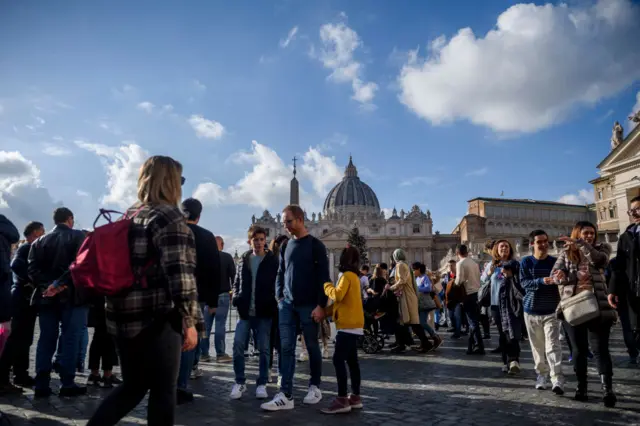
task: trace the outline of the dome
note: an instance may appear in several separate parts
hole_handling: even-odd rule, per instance
[[[330,214],[359,213],[363,212],[366,213],[380,214],[380,206],[376,194],[368,185],[361,181],[357,174],[357,170],[350,157],[349,163],[346,168],[344,178],[334,188],[330,190],[325,200],[323,210],[325,216]]]

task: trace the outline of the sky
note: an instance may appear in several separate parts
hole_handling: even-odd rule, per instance
[[[632,129],[627,117],[640,108],[640,4],[629,0],[578,0],[561,3],[520,3],[505,0],[405,1],[370,0],[366,2],[282,0],[267,1],[69,0],[53,2],[7,0],[0,3],[0,211],[21,228],[30,220],[40,220],[51,229],[53,208],[64,204],[74,212],[79,227],[90,228],[101,206],[123,210],[135,201],[138,168],[151,155],[169,155],[184,164],[184,197],[195,196],[205,204],[201,224],[227,239],[227,251],[246,248],[246,230],[253,214],[259,217],[266,208],[274,215],[288,202],[293,156],[297,157],[303,207],[308,213],[321,211],[326,193],[341,179],[350,154],[362,180],[374,189],[383,209],[409,209],[416,204],[432,213],[434,229],[448,234],[466,213],[468,200],[477,197],[525,198],[583,204],[594,200],[590,180],[598,176],[596,166],[609,152],[613,122],[618,119],[627,132]]]

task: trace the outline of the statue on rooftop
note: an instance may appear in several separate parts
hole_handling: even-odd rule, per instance
[[[614,124],[612,131],[611,144],[611,149],[615,149],[622,143],[623,139],[623,132],[624,132],[623,128],[617,120]]]

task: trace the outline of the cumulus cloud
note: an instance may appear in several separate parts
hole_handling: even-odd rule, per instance
[[[212,139],[216,140],[221,139],[225,132],[225,129],[223,125],[218,122],[204,118],[202,115],[192,115],[188,120],[188,122],[194,130],[196,132],[196,136],[201,139]]]
[[[391,217],[393,212],[393,208],[381,208],[381,210],[384,214],[384,217],[387,219]]]
[[[289,32],[286,38],[280,40],[280,47],[283,48],[287,48],[291,42],[295,39],[298,32],[298,26],[294,26]]]
[[[399,186],[404,187],[416,185],[433,185],[437,183],[439,179],[435,177],[423,176],[418,176],[407,179],[400,182]]]
[[[153,112],[155,107],[156,106],[152,103],[148,101],[144,101],[137,104],[137,108],[149,114]]]
[[[353,92],[352,98],[364,107],[370,109],[375,107],[372,103],[379,86],[375,83],[363,81],[363,65],[354,58],[354,52],[363,44],[357,33],[343,22],[324,24],[320,29],[320,39],[322,44],[318,59],[323,63],[324,67],[332,71],[328,79],[338,83],[351,83]]]
[[[470,28],[463,28],[449,40],[442,36],[431,42],[426,57],[420,58],[415,51],[404,65],[398,78],[401,102],[418,116],[436,125],[462,119],[501,132],[532,132],[549,127],[562,121],[578,106],[593,105],[601,99],[615,95],[640,78],[640,49],[636,46],[640,36],[640,7],[629,0],[598,0],[585,7],[583,1],[571,6],[564,4],[552,5],[517,4],[504,11],[497,19],[496,27],[483,36],[477,37]]]
[[[40,179],[40,171],[34,163],[26,158],[18,151],[0,151],[0,212],[9,218],[20,230],[30,221],[37,220],[46,224],[51,222],[53,210],[62,204],[54,201],[46,188],[42,186]]]
[[[66,147],[59,145],[60,144],[45,143],[43,147],[43,153],[47,155],[56,157],[67,156],[71,155],[72,153],[70,149]]]
[[[198,80],[196,79],[193,80],[193,85],[196,90],[197,91],[202,93],[206,91],[207,87],[207,86]]]
[[[466,173],[465,176],[470,177],[476,177],[483,176],[487,174],[489,170],[487,167],[483,167],[481,168],[472,170]]]
[[[137,181],[140,168],[149,155],[145,150],[134,142],[130,141],[116,147],[82,141],[76,141],[77,146],[95,154],[100,157],[107,175],[107,193],[102,197],[101,202],[122,208],[126,208],[132,205],[137,199]]]
[[[312,184],[317,196],[324,197],[333,186],[342,180],[344,173],[337,165],[334,157],[323,156],[317,148],[310,148],[303,156],[303,163],[301,167],[302,176],[309,180]]]
[[[198,199],[204,205],[217,206],[223,203],[225,199],[225,195],[224,190],[221,186],[215,183],[211,182],[206,182],[198,185],[194,191],[192,197]]]
[[[591,189],[583,189],[574,194],[567,194],[559,198],[558,202],[566,204],[582,205],[594,203],[595,198],[594,197],[594,191]]]

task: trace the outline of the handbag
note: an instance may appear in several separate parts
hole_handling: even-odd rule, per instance
[[[430,311],[434,309],[436,309],[436,304],[435,302],[429,293],[418,293],[418,305],[419,311]]]
[[[481,307],[487,307],[491,306],[491,284],[483,284],[480,288],[478,292],[478,302]]]
[[[583,291],[575,295],[560,301],[560,307],[565,321],[574,326],[580,325],[600,316],[600,310],[598,301],[593,291]]]

